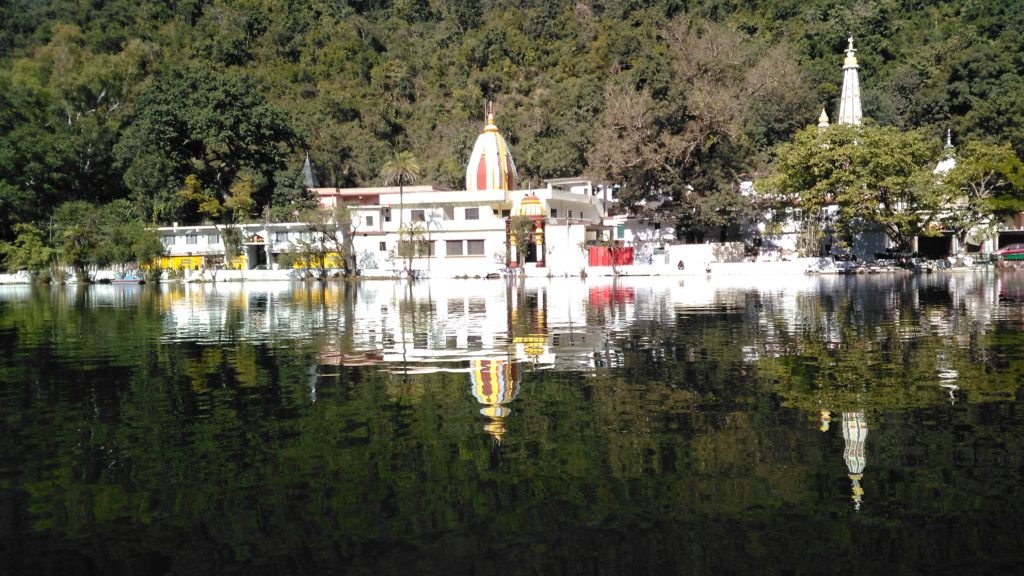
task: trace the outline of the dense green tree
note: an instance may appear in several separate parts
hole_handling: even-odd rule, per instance
[[[658,201],[658,210],[669,213],[682,232],[692,237],[716,226],[723,231],[744,220],[746,203],[739,194],[740,179],[752,172],[765,148],[793,130],[800,112],[810,107],[809,91],[799,70],[795,66],[792,51],[785,45],[770,47],[749,42],[743,35],[724,26],[685,19],[671,24],[667,31],[667,46],[675,81],[662,87],[651,81],[637,82],[640,71],[614,77],[607,86],[604,97],[605,107],[594,133],[596,142],[588,157],[591,173],[600,179],[621,184],[620,200],[636,208],[650,200]]]
[[[125,272],[129,269],[150,264],[166,252],[156,229],[152,225],[147,225],[136,207],[126,200],[122,199],[100,207],[103,224],[103,233],[97,251],[98,264],[115,267],[121,272]]]
[[[55,251],[48,246],[44,232],[31,225],[18,223],[14,227],[15,239],[10,242],[0,242],[0,252],[9,271],[14,272],[21,270],[27,271],[33,280],[48,278],[48,273],[54,262]]]
[[[693,237],[738,222],[738,182],[764,173],[771,149],[815,118],[822,104],[832,113],[840,90],[842,53],[851,32],[857,40],[865,113],[879,125],[939,132],[951,127],[961,140],[1009,142],[1018,155],[1024,153],[1024,124],[1019,113],[1024,75],[1019,64],[1024,25],[1018,9],[986,0],[964,4],[947,0],[927,5],[878,2],[851,8],[816,0],[799,5],[774,1],[749,2],[520,2],[514,6],[459,1],[333,2],[126,2],[79,3],[64,1],[0,5],[0,238],[12,239],[14,223],[44,223],[58,204],[77,199],[99,204],[131,197],[151,222],[194,221],[203,217],[177,194],[189,174],[197,175],[205,192],[223,201],[242,174],[249,174],[254,215],[288,216],[305,208],[289,173],[302,164],[296,150],[308,148],[327,186],[359,186],[377,181],[393,150],[410,150],[420,161],[423,180],[458,188],[488,100],[493,101],[524,182],[583,174],[620,186],[624,203]]]
[[[40,221],[48,216],[45,210],[47,201],[56,195],[59,186],[54,176],[59,170],[59,155],[55,149],[53,135],[46,129],[48,101],[45,93],[41,90],[14,84],[4,75],[0,74],[0,187],[0,238],[11,238],[16,224]]]
[[[53,213],[53,241],[59,261],[64,265],[70,267],[78,282],[87,282],[91,279],[88,270],[91,265],[105,265],[107,256],[100,248],[105,234],[102,212],[94,205],[81,199],[61,204]]]
[[[997,145],[970,142],[956,155],[956,165],[946,173],[941,175],[945,191],[944,209],[940,219],[945,228],[953,231],[962,247],[966,248],[969,233],[976,230],[981,237],[972,238],[974,244],[980,244],[995,228],[1003,218],[1024,211],[1024,165],[1013,151],[1009,144]]]
[[[271,196],[273,174],[282,168],[293,138],[284,114],[264,99],[246,76],[237,73],[217,74],[206,68],[189,67],[164,74],[140,94],[135,115],[117,145],[117,153],[125,169],[125,181],[133,192],[134,200],[145,206],[148,219],[162,223],[178,219],[195,221],[201,216],[247,219],[253,206],[266,206]],[[196,176],[201,194],[222,204],[226,211],[199,212],[183,203],[179,192],[188,176]]]
[[[939,221],[945,198],[933,171],[939,156],[938,142],[924,131],[901,131],[893,128],[869,126],[833,126],[823,130],[812,126],[798,133],[793,141],[779,146],[774,167],[774,178],[764,183],[763,191],[794,200],[806,216],[822,218],[836,232],[845,237],[876,227],[882,230],[898,249],[908,250],[914,237],[932,233],[932,224]]]
[[[299,216],[316,207],[318,201],[314,194],[304,186],[301,166],[295,168],[278,171],[274,176],[274,187],[269,208],[269,216],[272,221],[279,222],[296,221]]]

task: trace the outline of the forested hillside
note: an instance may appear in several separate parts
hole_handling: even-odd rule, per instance
[[[841,8],[825,0],[730,1],[630,0],[553,1],[395,0],[241,0],[235,1],[11,0],[0,4],[0,237],[11,239],[15,223],[32,223],[44,229],[59,204],[78,199],[99,206],[127,198],[140,221],[161,223],[202,220],[200,196],[223,202],[248,195],[245,218],[287,218],[302,195],[297,175],[307,150],[324,185],[380,184],[380,167],[398,151],[410,150],[420,162],[424,182],[460,188],[467,156],[482,125],[486,100],[494,101],[498,125],[509,141],[524,183],[582,174],[621,185],[624,199],[666,195],[691,208],[665,215],[688,230],[699,230],[736,214],[738,179],[764,170],[773,146],[816,120],[822,106],[834,116],[848,34],[856,37],[865,115],[882,126],[929,128],[939,140],[949,127],[956,142],[993,139],[1008,142],[1024,153],[1024,4],[995,0],[928,2],[909,0],[858,1]]]

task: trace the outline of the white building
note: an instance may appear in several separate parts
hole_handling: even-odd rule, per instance
[[[467,165],[465,190],[452,190],[431,186],[417,186],[369,188],[314,188],[322,206],[331,207],[343,202],[354,207],[354,244],[360,269],[365,274],[391,275],[403,267],[396,254],[402,224],[411,224],[420,228],[427,247],[413,262],[414,270],[433,277],[485,276],[505,268],[509,252],[508,219],[513,216],[531,216],[537,223],[524,259],[527,274],[575,275],[588,266],[587,243],[596,243],[600,236],[611,231],[605,220],[613,203],[610,192],[583,179],[556,179],[546,181],[543,187],[517,190],[518,176],[511,153],[491,114],[476,142]]]
[[[452,190],[435,186],[339,188],[311,187],[323,207],[332,208],[342,202],[353,207],[353,241],[358,267],[363,275],[393,276],[405,268],[397,250],[402,225],[418,228],[425,247],[413,261],[412,268],[417,274],[438,277],[484,276],[505,269],[509,254],[508,219],[513,216],[529,216],[535,225],[524,259],[525,274],[534,275],[576,275],[589,265],[588,243],[593,245],[602,237],[608,238],[616,230],[604,221],[614,200],[608,190],[581,179],[557,179],[546,181],[543,187],[517,190],[518,176],[510,150],[490,115],[467,163],[465,190]],[[168,253],[161,265],[168,268],[213,269],[227,266],[244,270],[278,268],[277,258],[298,241],[315,241],[319,237],[304,223],[253,223],[240,225],[244,242],[243,256],[228,264],[223,261],[223,246],[217,226],[207,225],[165,227],[158,229]],[[647,238],[637,231],[625,236],[620,226],[619,238],[624,243]],[[307,185],[316,183],[307,159],[303,172]]]

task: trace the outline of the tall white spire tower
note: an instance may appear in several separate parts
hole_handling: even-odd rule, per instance
[[[841,125],[860,125],[862,117],[861,101],[858,72],[858,66],[853,45],[853,39],[852,35],[848,39],[849,43],[843,68],[844,75],[837,123]]]

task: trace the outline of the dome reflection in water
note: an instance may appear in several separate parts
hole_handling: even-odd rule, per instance
[[[324,573],[682,573],[811,572],[1009,573],[1021,569],[1024,452],[1020,386],[1024,379],[1024,312],[1013,271],[867,277],[730,278],[724,274],[693,279],[544,279],[407,283],[247,284],[0,288],[2,471],[0,475],[0,561],[9,573]]]

